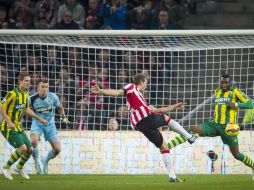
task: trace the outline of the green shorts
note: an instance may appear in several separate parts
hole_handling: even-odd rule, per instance
[[[10,130],[9,132],[5,131],[1,131],[2,134],[9,143],[9,144],[15,148],[18,148],[25,144],[27,148],[31,148],[32,146],[31,142],[28,138],[26,134],[25,135],[24,131],[20,132],[15,132],[17,131]]]
[[[228,136],[225,132],[225,129],[226,125],[223,125],[212,122],[205,122],[207,123],[203,123],[199,126],[202,128],[202,136],[205,137],[211,137],[220,136],[224,144],[227,144],[229,147],[238,146],[238,140],[237,136],[235,137]]]

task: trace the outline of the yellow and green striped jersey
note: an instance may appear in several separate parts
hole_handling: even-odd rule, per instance
[[[0,126],[0,130],[3,131],[12,130],[19,131],[23,131],[23,129],[21,125],[21,119],[23,115],[24,112],[29,105],[28,99],[29,95],[28,92],[26,92],[22,93],[19,89],[20,88],[15,88],[15,89],[7,93],[6,97],[0,102],[0,104],[6,111],[7,116],[9,117],[15,126],[14,129],[10,129],[7,125],[6,121],[4,120],[3,119]]]
[[[227,124],[230,122],[235,123],[237,122],[237,118],[238,108],[231,109],[229,106],[230,102],[236,103],[237,102],[245,103],[249,102],[249,100],[241,91],[236,88],[231,87],[230,90],[229,90],[225,92],[221,89],[216,89],[215,92],[215,103],[216,103],[215,107],[215,111],[213,121],[216,123],[223,124]]]

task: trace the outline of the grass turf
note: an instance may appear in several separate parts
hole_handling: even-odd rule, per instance
[[[250,175],[189,175],[179,176],[182,178],[187,180],[183,183],[169,183],[166,175],[161,175],[48,175],[44,176],[36,175],[31,175],[31,180],[26,180],[22,179],[20,175],[13,175],[14,179],[15,180],[11,181],[4,179],[3,175],[0,175],[0,190],[91,190],[103,189],[108,190],[169,190],[230,190],[254,190],[254,181],[252,180]]]

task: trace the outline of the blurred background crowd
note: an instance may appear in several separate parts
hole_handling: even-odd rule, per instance
[[[122,29],[183,29],[184,25],[185,19],[191,12],[195,11],[195,7],[191,0],[0,0],[0,25],[2,29],[82,29],[111,29],[115,30]]]

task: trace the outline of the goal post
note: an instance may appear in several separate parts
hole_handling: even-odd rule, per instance
[[[31,95],[37,91],[37,83],[39,78],[49,79],[50,91],[57,93],[64,107],[70,122],[67,126],[61,123],[57,113],[56,124],[62,138],[62,142],[66,148],[61,154],[58,161],[53,163],[60,173],[95,173],[99,171],[103,173],[145,173],[148,169],[152,173],[163,173],[160,165],[156,163],[158,151],[141,135],[137,135],[130,126],[128,115],[123,97],[116,98],[96,95],[89,92],[92,85],[98,84],[103,88],[121,88],[132,80],[133,75],[142,72],[148,76],[148,87],[144,95],[148,103],[158,107],[182,101],[186,104],[184,111],[177,110],[169,113],[170,117],[182,123],[187,128],[212,119],[214,107],[212,99],[213,91],[219,87],[219,78],[222,73],[227,72],[232,76],[233,84],[253,99],[254,91],[254,30],[183,30],[161,31],[126,30],[122,31],[102,30],[67,30],[0,30],[0,66],[1,70],[0,81],[0,94],[2,99],[8,90],[12,90],[17,84],[17,76],[20,71],[28,71],[31,75],[31,86],[29,91]],[[209,167],[210,161],[206,154],[211,148],[220,155],[216,162],[215,167],[217,173],[237,173],[240,167],[242,173],[249,173],[248,169],[239,162],[235,162],[228,149],[223,146],[219,138],[209,138],[206,140],[200,140],[192,146],[186,145],[178,147],[172,151],[175,159],[174,163],[178,173],[209,173]],[[239,137],[240,148],[253,158],[254,146],[254,140],[253,125],[242,125],[243,128]],[[9,152],[2,151],[6,148],[11,149],[2,138],[1,150],[2,163],[9,156]],[[30,118],[24,117],[23,122],[23,127],[29,131],[31,123]],[[171,133],[165,128],[164,135],[167,141],[176,134]],[[238,123],[241,124],[246,110],[240,109]],[[44,154],[48,146],[44,141],[40,148]],[[135,160],[141,160],[150,164],[134,164]],[[106,154],[96,152],[101,147]],[[74,164],[75,159],[79,160],[82,165]],[[68,156],[75,150],[80,153]],[[225,165],[226,169],[218,169]],[[84,164],[89,161],[89,167]],[[133,146],[137,140],[139,144]],[[30,167],[34,163],[30,160]],[[119,151],[123,154],[121,158]]]

